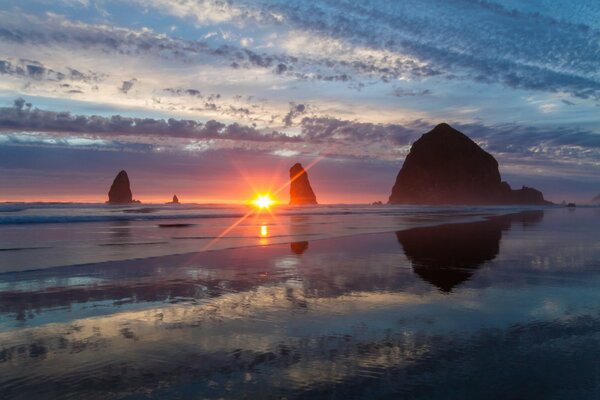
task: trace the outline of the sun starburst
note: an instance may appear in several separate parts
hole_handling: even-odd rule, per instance
[[[252,204],[256,206],[259,209],[268,209],[276,202],[271,197],[269,193],[262,195],[259,194],[252,202]]]

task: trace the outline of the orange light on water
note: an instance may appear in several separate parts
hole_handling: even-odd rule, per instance
[[[268,229],[267,225],[263,224],[260,228],[260,236],[263,237],[267,237],[268,235]]]
[[[269,193],[262,195],[259,194],[256,199],[255,198],[252,202],[253,205],[260,209],[268,209],[276,202],[271,197]]]

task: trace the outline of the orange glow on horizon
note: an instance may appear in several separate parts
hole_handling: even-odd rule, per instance
[[[290,181],[289,168],[294,160],[287,158],[276,159],[266,166],[257,156],[250,161],[230,160],[234,167],[226,174],[212,176],[209,172],[200,170],[193,176],[183,175],[174,179],[164,179],[160,176],[155,176],[140,168],[128,170],[134,199],[141,200],[142,205],[163,204],[171,201],[174,193],[182,204],[218,204],[256,208],[251,202],[258,194],[269,193],[276,203],[271,210],[287,206]],[[4,189],[0,194],[0,202],[70,202],[104,204],[108,199],[108,190],[114,176],[110,173],[98,178],[61,183],[51,187],[34,185]],[[390,184],[382,189],[367,191],[355,189],[351,190],[336,183],[332,185],[322,177],[320,173],[312,173],[318,168],[323,157],[316,157],[310,160],[302,159],[304,168],[310,176],[310,181],[320,204],[369,204],[378,200],[386,202],[393,180],[390,176]],[[352,185],[358,189],[365,181],[357,181]]]

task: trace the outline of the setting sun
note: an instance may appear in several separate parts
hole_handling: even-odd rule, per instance
[[[273,205],[275,202],[271,197],[269,193],[262,195],[258,195],[257,198],[252,201],[252,205],[253,204],[260,209],[269,209],[271,205]]]

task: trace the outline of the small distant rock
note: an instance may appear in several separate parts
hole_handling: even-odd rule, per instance
[[[180,204],[178,197],[175,195],[173,195],[172,201],[167,203],[168,204]]]
[[[598,194],[598,195],[594,197],[591,201],[592,204],[600,204],[600,194]]]
[[[371,204],[373,205],[380,205],[384,204],[380,201],[376,201]]]
[[[566,207],[571,208],[575,208],[576,206],[576,204],[574,203],[568,203],[566,206]]]
[[[300,163],[297,163],[290,168],[290,205],[314,205],[318,204],[314,193],[311,186],[306,172]]]
[[[117,175],[114,180],[110,188],[108,195],[108,203],[113,204],[128,204],[134,202],[139,202],[133,200],[132,193],[130,187],[130,182],[126,170],[121,170]]]

